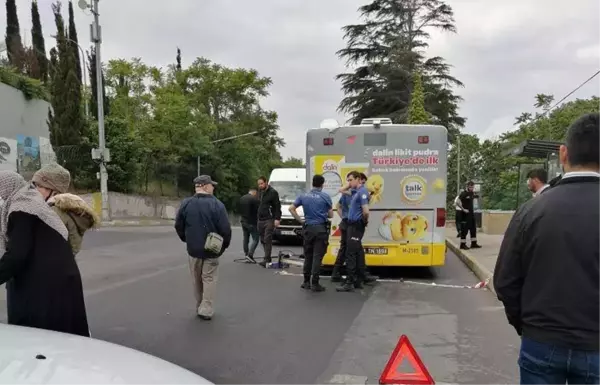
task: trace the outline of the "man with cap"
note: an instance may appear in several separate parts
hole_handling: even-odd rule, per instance
[[[70,183],[70,175],[69,171],[55,163],[44,166],[33,175],[32,183],[61,219],[68,231],[68,240],[74,255],[77,255],[81,249],[84,234],[89,229],[99,225],[100,220],[92,208],[80,197],[76,195],[67,193]]]
[[[219,261],[218,259],[229,246],[231,239],[231,229],[227,212],[223,203],[213,195],[216,184],[209,175],[202,175],[194,178],[195,195],[184,200],[181,205],[176,216],[175,229],[181,241],[186,243],[189,257],[189,265],[193,280],[197,314],[201,319],[209,320],[213,317]],[[220,243],[223,239],[218,251],[214,247],[215,242]]]
[[[300,288],[309,289],[315,292],[321,292],[326,289],[319,282],[319,277],[322,259],[326,252],[328,244],[328,240],[329,218],[333,217],[332,201],[329,195],[322,191],[325,180],[322,175],[317,174],[313,176],[312,184],[313,188],[310,192],[301,195],[297,197],[293,204],[289,206],[289,211],[297,221],[303,223],[303,237],[304,241],[303,246],[305,256],[303,269],[304,281]],[[297,210],[301,205],[304,209],[304,220],[298,215]]]

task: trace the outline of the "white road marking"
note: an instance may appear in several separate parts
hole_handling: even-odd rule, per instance
[[[83,290],[85,295],[89,296],[101,293],[110,290],[116,289],[120,287],[135,283],[139,281],[155,277],[165,273],[170,272],[181,269],[188,266],[188,264],[184,264],[176,266],[162,269],[154,272],[141,275],[100,287],[93,289],[87,290]]]
[[[358,376],[341,374],[337,374],[332,377],[332,379],[327,383],[332,384],[342,384],[363,385],[367,383],[368,377],[364,376]]]

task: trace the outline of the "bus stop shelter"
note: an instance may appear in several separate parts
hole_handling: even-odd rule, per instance
[[[542,140],[526,140],[510,150],[507,155],[529,158],[529,161],[519,162],[519,174],[516,195],[516,205],[515,209],[518,208],[520,203],[525,201],[530,198],[529,192],[521,186],[525,185],[529,171],[536,168],[543,168],[547,171],[549,180],[553,178],[561,173],[560,163],[558,158],[558,154],[561,142]]]

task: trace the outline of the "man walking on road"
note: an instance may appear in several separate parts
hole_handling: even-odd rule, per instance
[[[460,249],[467,250],[471,248],[481,248],[477,241],[476,232],[476,223],[474,211],[474,199],[478,197],[474,192],[474,182],[470,181],[467,185],[466,189],[459,194],[457,205],[461,208],[461,223],[460,227],[461,231]],[[471,244],[468,248],[466,239],[467,233],[469,232]]]
[[[257,212],[258,214],[259,201],[257,197],[257,189],[250,189],[248,193],[241,197],[239,210],[241,218],[241,224],[243,232],[243,245],[244,255],[247,261],[251,263],[255,263],[254,254],[259,241],[259,236],[257,227],[258,219]],[[250,237],[252,240],[250,243]]]
[[[272,243],[274,228],[279,227],[281,216],[281,205],[278,192],[270,186],[268,185],[266,177],[262,176],[258,178],[259,197],[258,220],[258,229],[260,237],[260,240],[263,246],[265,255],[263,261],[259,263],[260,266],[265,267],[271,262]]]
[[[328,194],[324,193],[322,190],[325,180],[323,176],[318,174],[313,176],[312,184],[313,188],[310,192],[298,196],[294,202],[289,208],[290,212],[295,219],[303,224],[303,238],[304,260],[303,271],[304,281],[300,288],[309,289],[315,292],[321,292],[326,289],[319,282],[319,277],[322,259],[327,250],[329,231],[328,233],[329,224],[328,219],[333,217],[332,201]],[[301,206],[304,208],[304,221],[298,216],[296,209]]]
[[[565,173],[557,184],[542,195],[525,203],[515,213],[506,231],[494,272],[494,284],[499,300],[503,302],[508,321],[522,338],[519,360],[521,384],[600,383],[599,330],[599,290],[600,198],[599,113],[582,116],[568,128],[565,145],[560,146],[559,155]]]
[[[538,196],[548,189],[550,187],[547,181],[547,170],[540,168],[538,169],[534,169],[530,171],[527,175],[527,184],[528,188],[532,193],[534,197]]]
[[[193,197],[187,198],[182,202],[175,221],[175,229],[180,239],[187,244],[187,251],[189,255],[189,265],[193,280],[197,314],[201,319],[210,320],[214,314],[214,304],[218,274],[219,258],[230,245],[231,237],[231,228],[226,209],[222,202],[213,195],[216,184],[209,175],[201,175],[194,179],[196,193]]]

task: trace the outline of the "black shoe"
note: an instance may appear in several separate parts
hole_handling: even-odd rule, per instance
[[[458,233],[456,237],[458,238],[462,237],[461,236],[460,232],[459,235]]]
[[[461,250],[469,250],[470,248],[465,244],[461,244],[460,247]]]
[[[324,287],[317,282],[318,283],[312,283],[310,287],[313,292],[322,292],[326,290],[325,287]]]
[[[338,292],[352,292],[355,290],[354,285],[348,282],[346,282],[341,286],[337,287],[336,290]]]
[[[268,261],[263,260],[263,262],[262,260],[259,264],[258,262],[258,265],[264,268],[266,268]]]
[[[306,282],[305,280],[301,286],[302,289],[309,290],[311,289],[311,285],[310,282]]]
[[[471,249],[477,249],[483,247],[480,245],[476,242],[472,242],[470,246]]]
[[[331,281],[337,283],[342,282],[343,278],[341,274],[335,274],[331,276]]]
[[[358,282],[358,281],[353,284],[354,289],[359,289],[359,290],[364,288],[362,282]]]
[[[198,315],[199,318],[203,320],[208,321],[212,319],[212,317],[210,316],[202,315]]]

